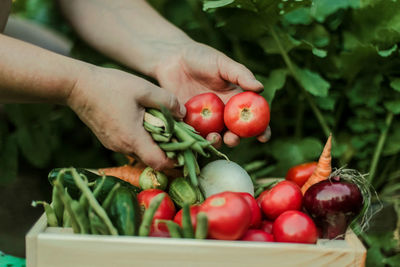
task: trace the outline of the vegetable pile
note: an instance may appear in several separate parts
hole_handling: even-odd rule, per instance
[[[223,160],[216,160],[203,167],[199,174],[200,187],[194,186],[191,179],[180,177],[173,177],[146,167],[130,165],[99,171],[100,175],[85,169],[66,168],[52,170],[49,175],[49,180],[53,187],[52,204],[41,201],[32,202],[34,206],[43,204],[49,226],[58,227],[71,227],[75,233],[105,235],[122,235],[173,238],[185,238],[252,241],[263,242],[287,242],[315,244],[319,238],[338,239],[343,238],[348,226],[360,214],[365,202],[363,189],[346,175],[340,177],[340,170],[331,174],[330,150],[332,145],[330,136],[318,162],[307,175],[301,172],[301,179],[295,179],[294,168],[288,171],[287,179],[280,179],[266,186],[253,185],[252,180],[245,170],[234,162]],[[138,179],[126,179],[126,173],[117,170],[131,168],[137,172],[137,166],[142,169]],[[158,126],[165,137],[168,118],[152,111],[153,116],[162,120],[165,126]],[[124,180],[113,176],[104,175],[113,169],[116,176],[125,176]],[[160,143],[171,146],[179,143],[173,141]],[[254,195],[254,186],[262,191]],[[301,170],[309,165],[299,165]],[[191,146],[187,146],[184,151],[191,150]],[[209,150],[219,155],[214,148]],[[182,144],[188,140],[180,140]],[[196,134],[193,130],[191,137]]]

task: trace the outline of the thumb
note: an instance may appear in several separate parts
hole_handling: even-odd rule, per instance
[[[250,70],[243,65],[231,59],[225,55],[221,55],[218,61],[218,65],[220,76],[225,80],[234,84],[238,85],[245,90],[248,90],[257,92],[262,91],[263,87],[262,83],[258,81]]]

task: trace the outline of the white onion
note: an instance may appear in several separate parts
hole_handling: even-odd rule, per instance
[[[200,187],[203,193],[206,198],[212,195],[222,192],[226,191],[239,192],[247,192],[254,196],[254,187],[251,179],[247,172],[240,166],[236,163],[231,161],[223,160],[218,160],[211,162],[201,169],[201,173],[199,177],[199,181]]]

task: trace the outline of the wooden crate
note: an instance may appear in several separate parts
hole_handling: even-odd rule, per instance
[[[26,251],[27,267],[125,267],[129,266],[164,267],[194,267],[201,266],[214,267],[227,266],[231,267],[242,266],[248,267],[255,266],[277,266],[281,267],[292,266],[365,266],[366,251],[361,242],[352,231],[347,232],[345,240],[319,240],[316,245],[285,243],[250,242],[238,241],[200,240],[145,237],[105,236],[73,234],[70,228],[47,227],[46,215],[43,215],[26,235]]]

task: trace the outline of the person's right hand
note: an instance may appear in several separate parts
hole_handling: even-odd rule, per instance
[[[143,119],[146,107],[160,108],[161,104],[166,107],[178,118],[183,118],[186,112],[185,107],[179,103],[176,97],[171,93],[141,78],[119,70],[96,67],[91,67],[87,72],[83,71],[80,77],[75,84],[67,100],[67,104],[71,107],[80,118],[93,132],[104,146],[108,149],[128,155],[136,155],[147,165],[155,169],[159,170],[173,167],[173,161],[167,158],[165,154],[152,139],[148,132],[143,127]]]

